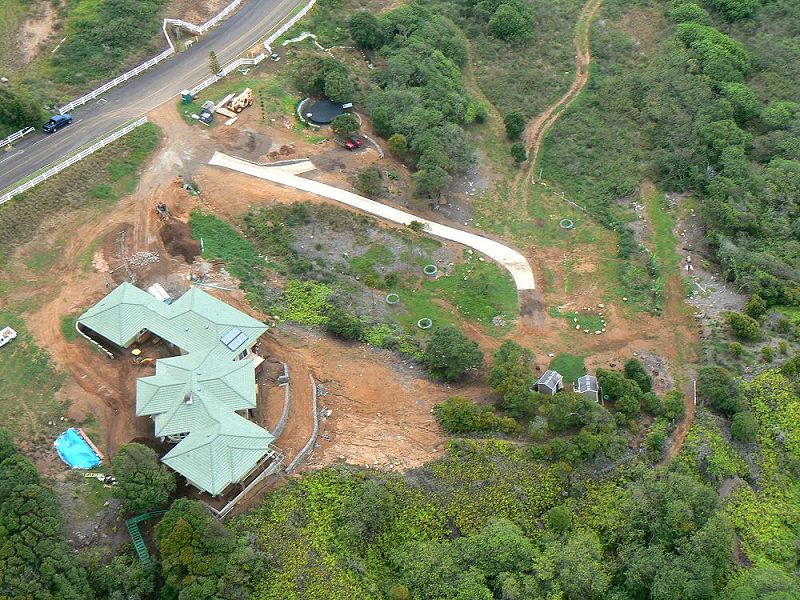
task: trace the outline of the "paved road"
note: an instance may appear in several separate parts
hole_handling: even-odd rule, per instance
[[[484,254],[503,266],[510,272],[519,291],[535,290],[534,276],[527,260],[518,252],[494,240],[431,221],[323,183],[300,177],[296,174],[315,168],[310,161],[282,167],[261,166],[217,151],[208,164],[224,167],[280,184],[296,188],[334,200],[392,222],[407,225],[413,221],[425,223],[427,232],[437,237],[453,241],[472,248]]]
[[[223,65],[232,60],[267,36],[270,31],[284,20],[301,0],[249,0],[237,12],[201,38],[187,50],[172,57],[119,87],[112,89],[103,97],[107,102],[92,101],[75,110],[73,124],[50,136],[37,132],[28,136],[18,143],[12,152],[4,153],[0,149],[0,190],[7,187],[126,123],[145,114],[168,100],[176,99],[181,90],[188,88],[209,76],[208,55],[213,49]]]

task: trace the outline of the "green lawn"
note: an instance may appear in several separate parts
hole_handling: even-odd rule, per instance
[[[650,224],[652,228],[652,244],[656,259],[663,275],[668,275],[678,269],[680,264],[680,257],[676,251],[677,242],[674,234],[675,218],[667,208],[664,193],[656,189],[645,195],[644,199]]]
[[[565,354],[559,354],[551,360],[548,368],[558,371],[563,377],[565,382],[574,383],[577,379],[585,374],[584,356],[580,356]]]

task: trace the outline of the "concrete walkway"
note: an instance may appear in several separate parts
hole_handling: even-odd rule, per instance
[[[500,243],[482,236],[457,229],[431,221],[329,185],[300,177],[296,173],[315,169],[312,162],[290,165],[289,168],[264,166],[216,152],[209,162],[210,165],[221,166],[279,184],[292,187],[334,200],[386,220],[406,226],[415,221],[423,223],[428,234],[467,246],[485,255],[503,266],[510,272],[519,291],[536,289],[533,273],[526,259],[518,252]]]

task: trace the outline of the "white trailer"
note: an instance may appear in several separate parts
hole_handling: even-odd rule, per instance
[[[5,345],[15,339],[18,333],[10,327],[6,326],[0,332],[0,347]]]

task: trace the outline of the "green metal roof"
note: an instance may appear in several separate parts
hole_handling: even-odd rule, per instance
[[[162,458],[163,462],[186,477],[192,483],[214,495],[218,495],[232,483],[240,481],[245,478],[265,455],[269,445],[275,438],[262,428],[232,412],[222,409],[217,405],[212,403],[204,406],[214,422],[207,426],[194,430],[174,448]]]
[[[137,379],[136,416],[152,416],[157,437],[189,434],[161,460],[198,486],[214,495],[246,476],[269,451],[268,446],[275,436],[234,412],[256,407],[255,363],[251,357],[237,360],[243,350],[250,349],[267,326],[195,287],[169,305],[128,283],[123,283],[79,318],[80,324],[122,347],[129,347],[142,331],[147,330],[180,348],[185,354],[156,361],[156,374]]]

